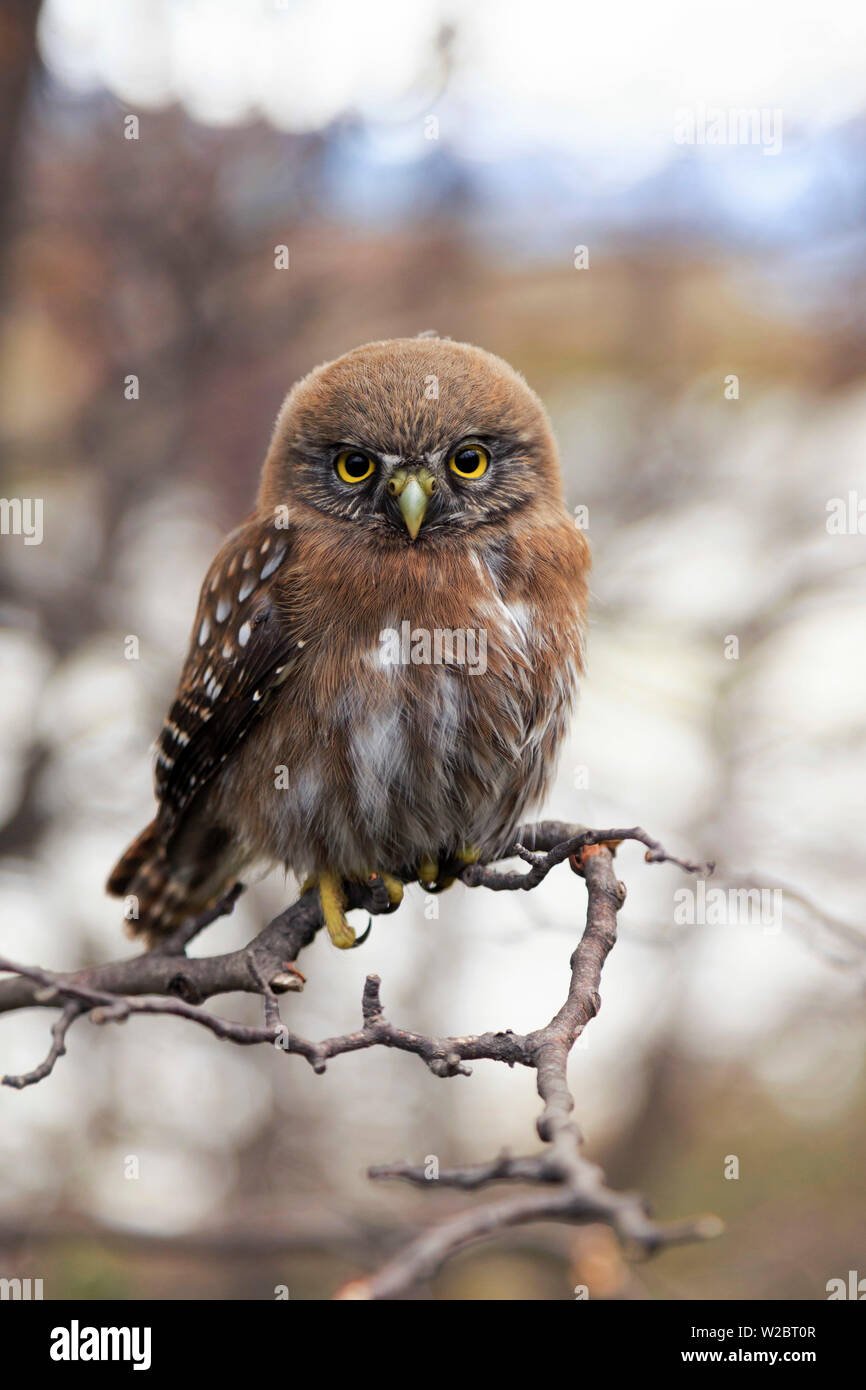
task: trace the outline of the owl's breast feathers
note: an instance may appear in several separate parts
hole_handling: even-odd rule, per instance
[[[395,873],[421,856],[471,843],[491,852],[505,842],[528,807],[544,795],[567,724],[580,670],[587,556],[584,539],[565,518],[526,536],[484,528],[451,548],[429,544],[397,549],[375,545],[324,525],[298,526],[289,559],[275,584],[274,601],[295,642],[292,670],[249,737],[244,757],[233,761],[219,782],[218,815],[232,826],[233,837],[305,874],[327,862],[350,874],[374,863]]]
[[[551,778],[581,671],[588,550],[564,512],[555,522],[522,530],[484,528],[452,547],[420,543],[397,551],[309,518],[282,530],[255,517],[229,536],[205,579],[182,680],[157,744],[158,817],[124,856],[108,883],[111,892],[137,895],[145,930],[170,928],[175,915],[207,906],[251,860],[280,861],[300,874],[327,865],[348,874],[376,869],[399,872],[424,857],[472,843],[488,854],[505,847],[525,812],[543,796]]]

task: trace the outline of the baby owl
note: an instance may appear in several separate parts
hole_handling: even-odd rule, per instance
[[[336,946],[352,946],[355,935],[345,919],[344,881],[380,874],[394,903],[409,880],[442,883],[463,862],[495,859],[513,843],[516,827],[548,789],[580,674],[589,559],[587,542],[565,509],[556,448],[545,411],[522,377],[502,360],[474,346],[424,336],[370,343],[312,371],[289,392],[276,421],[254,513],[226,538],[204,581],[180,684],[158,740],[155,779],[158,813],[118,862],[108,882],[109,893],[135,899],[138,914],[129,926],[152,943],[218,902],[252,865],[282,865],[319,886],[325,924]]]

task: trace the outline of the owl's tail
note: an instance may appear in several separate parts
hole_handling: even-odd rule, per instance
[[[188,872],[182,875],[169,861],[162,836],[155,819],[129,846],[109,876],[106,886],[109,895],[124,898],[124,914],[128,934],[134,938],[143,937],[152,947],[188,920],[217,904],[231,886],[232,879],[215,881],[211,872],[207,884],[191,882]]]

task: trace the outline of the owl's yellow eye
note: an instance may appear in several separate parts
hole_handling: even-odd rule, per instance
[[[452,472],[460,478],[473,480],[482,477],[487,470],[489,462],[489,454],[482,446],[475,444],[465,444],[458,447],[449,459],[449,466]]]
[[[365,452],[358,450],[344,450],[337,457],[335,464],[336,471],[341,480],[350,484],[355,484],[364,481],[371,476],[375,468],[375,464],[372,458]]]

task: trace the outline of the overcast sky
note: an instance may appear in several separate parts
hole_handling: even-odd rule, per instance
[[[640,0],[607,0],[602,4],[567,4],[559,0],[472,0],[471,4],[422,0],[235,0],[47,0],[42,22],[42,49],[53,72],[81,90],[106,85],[134,110],[180,98],[198,119],[214,123],[234,123],[260,113],[287,130],[314,127],[350,108],[380,119],[400,114],[409,84],[431,73],[432,38],[443,21],[458,25],[458,65],[448,99],[431,105],[443,124],[441,134],[468,155],[488,158],[542,143],[577,150],[615,183],[642,176],[671,157],[676,110],[685,106],[781,108],[788,138],[846,118],[860,110],[866,97],[866,8],[861,0],[727,0],[724,6],[695,5],[694,0],[668,0],[659,7]],[[423,132],[416,94],[403,155],[423,152]]]

